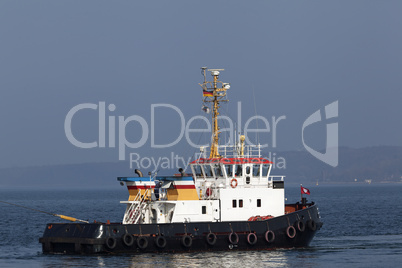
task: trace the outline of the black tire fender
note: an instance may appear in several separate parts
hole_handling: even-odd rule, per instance
[[[265,238],[266,242],[271,243],[275,240],[275,233],[273,231],[269,230],[265,232]]]
[[[134,241],[134,237],[130,234],[127,233],[122,236],[122,240],[123,244],[129,247],[133,245]]]
[[[155,242],[158,248],[165,248],[165,247],[167,243],[166,238],[163,236],[160,235],[155,238]]]
[[[217,236],[213,233],[208,233],[206,237],[206,241],[208,245],[212,246],[216,243],[217,239]]]
[[[238,235],[234,232],[233,232],[229,234],[228,238],[230,243],[233,244],[237,244],[239,240],[239,239]]]
[[[113,249],[116,247],[117,243],[117,242],[116,238],[112,237],[107,237],[105,243],[106,247],[112,250]]]
[[[296,235],[296,229],[292,226],[288,226],[286,230],[286,233],[289,238],[293,239]]]
[[[192,238],[188,235],[186,235],[182,237],[181,241],[183,246],[188,248],[191,247],[192,243]]]
[[[310,219],[307,223],[308,228],[313,231],[315,231],[317,227],[316,222],[314,220]]]
[[[305,224],[302,220],[298,220],[296,223],[297,229],[298,231],[303,232],[305,231],[305,226],[306,228]]]
[[[137,245],[140,249],[144,249],[147,248],[148,244],[148,239],[146,237],[142,236],[140,236],[140,238],[139,236],[137,240],[136,243],[137,241]]]
[[[248,244],[253,245],[255,245],[256,244],[258,239],[256,234],[254,233],[249,233],[247,236],[247,240]]]

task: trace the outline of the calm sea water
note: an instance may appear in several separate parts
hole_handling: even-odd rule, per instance
[[[0,267],[172,267],[296,267],[391,267],[400,266],[402,262],[402,184],[373,184],[369,185],[304,186],[310,188],[311,194],[308,198],[317,202],[325,225],[318,233],[309,248],[293,250],[280,250],[256,252],[232,252],[173,254],[154,254],[103,256],[83,256],[43,255],[38,240],[48,222],[60,222],[59,218],[0,203]],[[122,187],[111,190],[4,190],[0,190],[0,200],[15,203],[49,212],[62,214],[82,219],[105,221],[121,221],[125,205],[118,204],[120,200],[126,200],[128,196],[126,190]],[[300,197],[300,186],[287,186],[286,195],[289,202],[296,202]]]

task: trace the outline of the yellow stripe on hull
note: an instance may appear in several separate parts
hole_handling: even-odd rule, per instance
[[[181,200],[199,200],[199,198],[196,190],[195,188],[193,189],[168,189],[167,194],[167,199],[172,201]]]

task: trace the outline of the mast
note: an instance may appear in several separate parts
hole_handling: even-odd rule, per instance
[[[210,154],[210,158],[221,158],[218,151],[219,141],[219,133],[218,118],[219,114],[220,102],[227,102],[226,96],[226,92],[230,87],[230,83],[224,83],[218,80],[220,72],[225,70],[223,69],[207,69],[207,67],[201,67],[204,78],[204,83],[199,85],[203,88],[204,103],[204,107],[208,113],[208,106],[211,105],[212,111],[212,120],[213,124]],[[206,81],[206,70],[210,72],[213,77],[213,82]]]

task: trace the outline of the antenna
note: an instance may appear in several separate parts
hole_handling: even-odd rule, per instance
[[[219,75],[220,71],[224,71],[224,69],[207,69],[207,67],[201,67],[202,73],[204,76],[204,83],[199,85],[203,88],[204,103],[210,103],[212,111],[212,119],[213,125],[210,158],[219,158],[221,157],[218,152],[219,150],[219,132],[218,120],[220,104],[222,102],[227,102],[226,95],[226,91],[230,89],[230,83],[224,83],[218,80]],[[213,81],[206,81],[206,70],[210,72],[213,77]]]
[[[202,71],[201,72],[204,77],[204,83],[206,83],[206,71],[207,67],[201,67]]]

